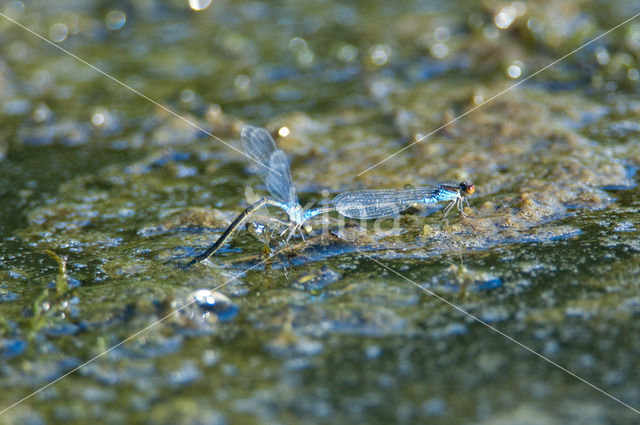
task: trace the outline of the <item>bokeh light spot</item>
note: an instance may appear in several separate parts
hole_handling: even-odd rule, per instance
[[[65,24],[61,23],[57,23],[52,25],[49,31],[49,36],[52,41],[59,43],[63,42],[67,38],[69,34],[68,28]]]
[[[107,15],[105,19],[105,24],[108,29],[114,31],[120,30],[124,26],[126,22],[126,15],[123,11],[119,10],[111,10]]]
[[[279,136],[283,137],[287,137],[290,133],[289,127],[283,126],[278,131]]]
[[[192,10],[197,11],[202,11],[206,9],[211,5],[212,1],[213,0],[189,0],[189,6]]]

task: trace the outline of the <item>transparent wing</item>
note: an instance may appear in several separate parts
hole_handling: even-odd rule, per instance
[[[346,217],[360,219],[372,219],[395,215],[407,209],[417,203],[425,203],[438,202],[439,187],[425,187],[416,189],[402,190],[387,189],[354,191],[342,193],[335,197],[333,201],[337,212]]]
[[[271,155],[269,163],[270,170],[266,177],[266,185],[267,189],[273,198],[290,206],[297,204],[298,202],[295,188],[293,184],[290,172],[289,164],[284,152],[280,150],[276,150]]]
[[[269,167],[271,156],[277,149],[275,142],[267,130],[263,128],[251,126],[244,126],[241,132],[241,136],[243,143],[244,152],[254,160],[251,165],[255,172],[264,180],[270,172]]]

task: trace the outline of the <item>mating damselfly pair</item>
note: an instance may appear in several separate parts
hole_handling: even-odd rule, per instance
[[[285,213],[287,220],[277,220],[278,224],[283,224],[285,228],[281,235],[287,234],[287,241],[298,231],[311,232],[311,227],[307,221],[318,215],[335,211],[345,217],[356,219],[376,219],[395,215],[417,204],[429,204],[450,201],[443,211],[445,217],[455,206],[462,215],[464,203],[468,204],[466,197],[474,193],[474,187],[472,183],[463,182],[458,185],[449,185],[445,184],[404,190],[383,189],[375,190],[360,190],[344,192],[336,196],[329,207],[314,208],[305,210],[300,204],[292,180],[288,161],[283,151],[277,148],[273,139],[266,129],[246,125],[241,132],[244,153],[257,163],[257,172],[262,179],[270,196],[261,198],[243,211],[229,226],[212,246],[192,260],[189,265],[205,260],[218,251],[235,231],[256,211],[265,206],[276,207]]]

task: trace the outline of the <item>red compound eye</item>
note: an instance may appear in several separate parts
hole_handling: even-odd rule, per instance
[[[460,184],[460,187],[462,191],[465,195],[470,195],[474,193],[475,192],[475,188],[473,184],[465,182],[464,182]]]

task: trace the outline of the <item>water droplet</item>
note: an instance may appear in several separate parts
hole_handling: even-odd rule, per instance
[[[180,100],[184,103],[190,103],[194,101],[195,97],[195,93],[194,91],[189,89],[186,89],[181,92],[180,96]]]
[[[212,0],[189,0],[189,5],[192,10],[196,11],[200,11],[204,10],[210,6],[212,2]]]
[[[447,27],[438,27],[434,32],[434,36],[437,41],[442,43],[448,41],[450,36],[450,33]]]
[[[608,51],[605,47],[599,45],[596,49],[595,53],[597,62],[601,65],[605,65],[609,63],[610,57]]]
[[[507,29],[513,22],[518,14],[516,10],[513,6],[504,6],[496,15],[494,19],[495,25],[500,29]]]
[[[358,50],[355,46],[347,44],[343,46],[338,50],[337,55],[338,59],[345,63],[352,62],[357,56]]]
[[[524,66],[523,66],[522,62],[518,61],[516,61],[508,67],[507,72],[510,78],[516,79],[520,77],[522,74]]]
[[[437,59],[441,59],[447,56],[449,52],[449,50],[447,46],[443,43],[436,43],[436,44],[432,46],[430,50],[432,55]]]
[[[627,75],[628,79],[632,81],[637,81],[640,77],[640,71],[639,73],[638,69],[632,68],[628,70]]]
[[[387,63],[391,52],[391,48],[387,45],[374,45],[370,50],[370,54],[371,60],[376,66],[381,66]]]
[[[206,312],[215,314],[221,320],[230,320],[237,313],[237,308],[228,297],[219,292],[207,289],[203,289],[192,292],[189,297],[198,307]]]
[[[49,36],[51,40],[58,43],[63,42],[67,38],[69,33],[68,29],[66,25],[62,23],[57,23],[52,25],[49,31]]]
[[[245,91],[248,90],[250,83],[250,77],[244,74],[239,74],[234,78],[234,83],[235,87],[241,91]]]
[[[278,134],[282,137],[287,137],[290,133],[290,131],[288,127],[284,126],[278,130]]]
[[[295,51],[298,51],[303,49],[307,47],[306,42],[305,40],[299,37],[293,37],[289,42],[289,48]]]
[[[298,64],[306,66],[311,64],[313,62],[314,56],[313,52],[308,48],[304,48],[298,52],[296,57]]]
[[[92,115],[91,120],[92,124],[97,127],[99,127],[103,125],[105,121],[105,117],[103,113],[99,112],[97,112]]]
[[[113,10],[107,13],[105,20],[105,24],[108,29],[114,31],[120,30],[124,26],[126,22],[126,15],[123,11],[119,10]]]

